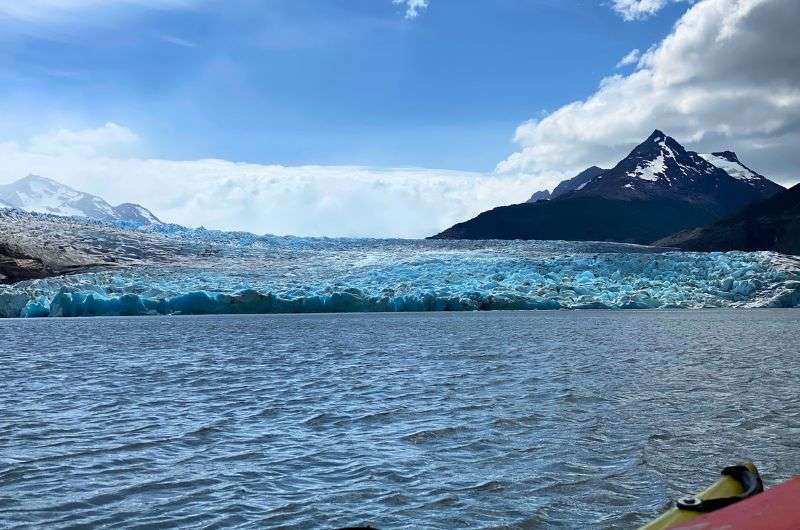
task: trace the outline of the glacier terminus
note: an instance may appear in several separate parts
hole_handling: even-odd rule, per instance
[[[794,307],[800,305],[800,259],[771,252],[698,253],[629,244],[589,242],[495,240],[479,241],[346,239],[258,236],[248,233],[185,228],[180,226],[109,222],[0,209],[0,226],[18,254],[47,267],[69,269],[72,274],[35,278],[0,286],[0,317],[68,317],[72,316],[354,312],[510,310],[515,309],[613,309]]]

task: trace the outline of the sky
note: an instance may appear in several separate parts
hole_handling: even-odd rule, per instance
[[[755,170],[786,184],[798,181],[800,126],[800,2],[789,0],[176,0],[0,0],[0,183],[34,172],[115,202],[140,202],[165,220],[188,225],[281,234],[337,236],[425,237],[491,207],[517,202],[592,165],[611,165],[657,127],[698,151],[733,149]]]

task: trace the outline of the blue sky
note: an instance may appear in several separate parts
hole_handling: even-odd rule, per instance
[[[594,164],[609,168],[658,127],[699,153],[731,149],[751,168],[786,185],[800,181],[800,38],[800,3],[796,0],[24,0],[0,1],[0,184],[34,172],[115,202],[140,202],[165,220],[188,225],[294,235],[424,237],[495,206],[521,202]]]
[[[414,19],[404,18],[404,7],[385,0],[228,0],[193,3],[182,7],[97,7],[51,19],[8,21],[1,43],[0,66],[5,73],[0,95],[14,106],[15,123],[2,125],[3,132],[37,134],[43,128],[84,128],[110,121],[125,124],[146,139],[140,147],[141,155],[174,159],[215,158],[264,163],[434,167],[487,172],[514,150],[511,140],[517,124],[592,93],[599,82],[633,48],[645,49],[665,36],[686,6],[673,3],[651,18],[633,23],[624,20],[606,2],[549,0],[435,0]]]

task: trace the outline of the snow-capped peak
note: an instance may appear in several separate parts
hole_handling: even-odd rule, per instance
[[[43,213],[53,213],[58,215],[77,216],[86,216],[80,208],[73,207],[73,203],[81,199],[82,194],[68,187],[46,178],[35,175],[29,175],[11,184],[4,186],[0,186],[0,199],[14,207],[28,211]]]
[[[687,151],[678,141],[656,129],[648,138],[637,146],[612,169],[602,173],[583,186],[574,190],[571,196],[597,196],[614,199],[635,200],[666,199],[710,204],[724,208],[736,208],[767,197],[783,188],[745,167],[732,152],[720,152],[709,155],[699,155],[692,151]]]
[[[106,221],[125,221],[141,224],[161,223],[156,217],[146,209],[138,205],[126,204],[114,207],[100,197],[75,190],[54,180],[36,175],[29,175],[12,183],[0,186],[0,204],[25,211],[58,215],[83,217]]]
[[[667,177],[668,165],[676,164],[681,170],[684,166],[678,160],[679,156],[685,154],[683,147],[675,140],[657,129],[629,155],[634,157],[637,162],[634,168],[626,172],[628,177],[635,178],[646,181],[653,182],[665,179],[668,184],[671,180]],[[672,164],[667,163],[672,160]]]

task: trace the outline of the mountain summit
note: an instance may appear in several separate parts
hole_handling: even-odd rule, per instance
[[[703,155],[687,150],[673,138],[656,129],[651,135],[613,168],[596,176],[579,190],[573,191],[572,195],[592,196],[610,199],[631,200],[652,200],[656,199],[679,200],[695,204],[702,204],[722,211],[738,208],[758,200],[764,199],[781,190],[780,186],[753,172],[751,179],[741,177],[747,169],[737,161],[733,153],[726,152],[733,156],[735,162],[713,155]]]
[[[724,151],[703,155],[685,149],[678,141],[656,129],[651,135],[611,169],[606,170],[593,166],[575,177],[560,183],[547,200],[543,194],[536,195],[528,203],[497,208],[468,221],[456,225],[433,237],[461,239],[540,239],[605,240],[641,243],[648,243],[680,230],[705,225],[746,206],[772,196],[784,188],[743,165],[734,152]]]
[[[10,184],[0,186],[0,207],[8,207],[32,212],[47,213],[62,216],[79,216],[104,221],[124,221],[139,224],[161,224],[160,220],[146,208],[136,204],[125,203],[115,207],[100,197],[79,191],[51,179],[35,175],[29,175]]]

